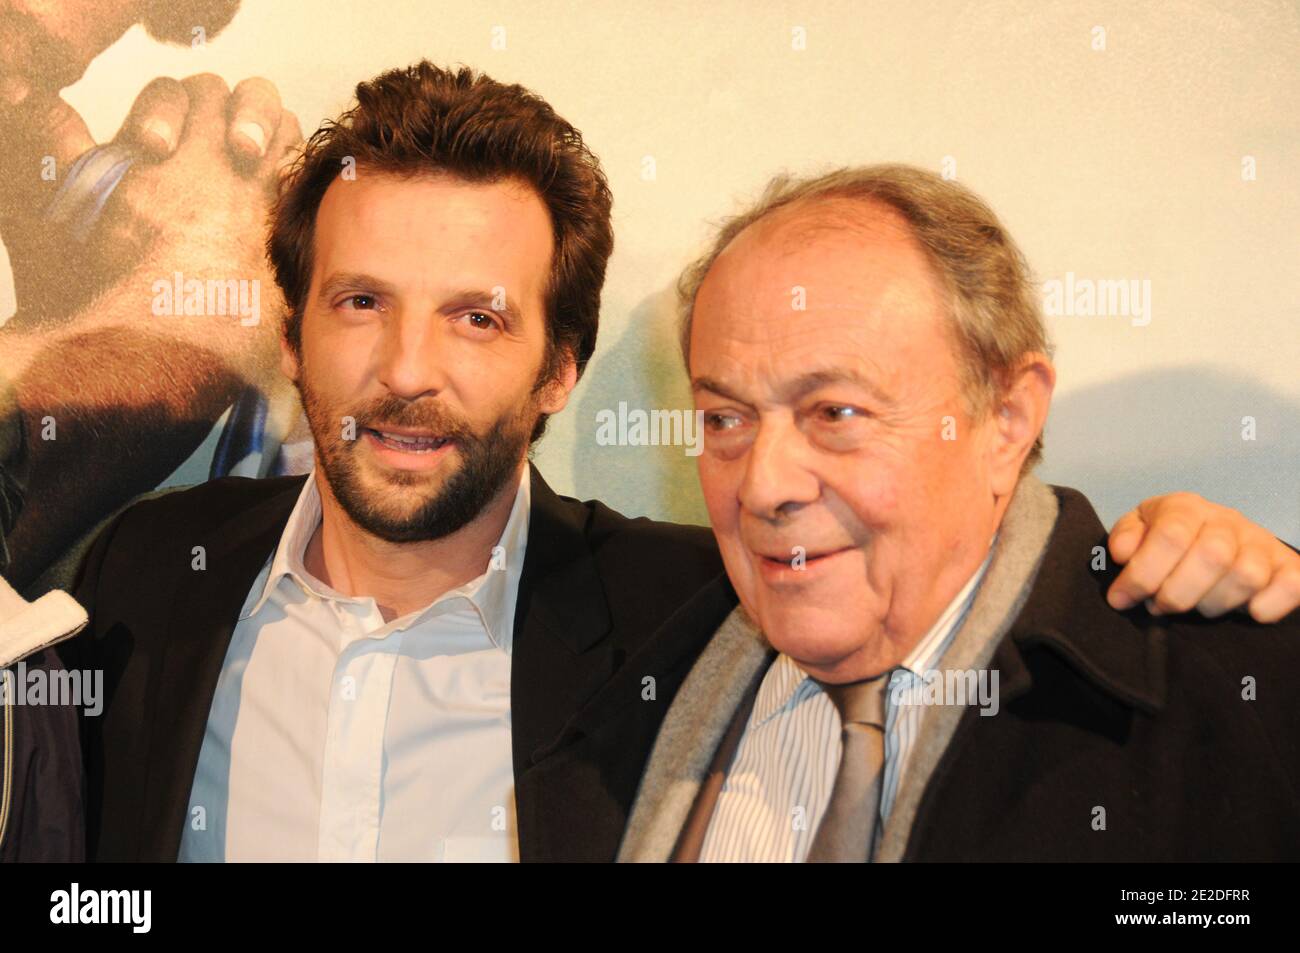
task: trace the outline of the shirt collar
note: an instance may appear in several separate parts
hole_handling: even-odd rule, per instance
[[[901,667],[917,675],[921,675],[934,668],[948,648],[971,606],[992,559],[995,536],[985,559],[964,586],[944,610],[937,621],[903,661]]]
[[[519,482],[511,512],[484,573],[459,587],[448,591],[423,608],[394,621],[408,626],[433,610],[457,599],[467,600],[477,611],[492,641],[506,652],[511,652],[518,587],[526,550],[531,497],[529,468],[525,467]],[[277,587],[287,578],[313,598],[334,602],[354,602],[359,600],[339,592],[318,579],[306,569],[304,559],[306,548],[323,518],[315,469],[307,477],[276,548],[253,590],[258,595],[239,616],[242,621],[260,612]]]
[[[933,668],[951,643],[970,607],[991,561],[993,549],[992,543],[986,558],[940,615],[938,619],[902,662],[900,667],[918,676]],[[787,709],[792,709],[805,700],[821,691],[820,686],[787,655],[782,652],[774,661],[759,690],[752,715],[754,724],[760,724]]]

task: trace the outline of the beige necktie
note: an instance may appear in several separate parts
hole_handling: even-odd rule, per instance
[[[871,679],[842,685],[819,683],[839,712],[842,726],[842,755],[829,802],[807,857],[807,862],[865,862],[871,858],[883,777],[885,697],[891,674],[891,670]]]

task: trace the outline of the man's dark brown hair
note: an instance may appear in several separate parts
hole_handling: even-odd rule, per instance
[[[402,176],[448,173],[470,182],[522,181],[534,189],[549,211],[554,246],[545,304],[549,341],[542,382],[553,378],[566,351],[573,356],[580,377],[594,349],[598,327],[600,295],[613,242],[610,191],[598,161],[584,143],[580,132],[554,112],[550,105],[522,86],[502,84],[465,66],[452,73],[423,60],[410,67],[388,71],[356,87],[357,104],[335,122],[328,121],[307,140],[302,154],[283,181],[272,216],[267,252],[288,307],[283,334],[295,352],[301,347],[301,322],[312,275],[315,220],[326,189],[351,161],[356,169]],[[546,427],[543,416],[532,434],[535,441]]]

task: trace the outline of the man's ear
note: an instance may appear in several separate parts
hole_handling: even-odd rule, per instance
[[[578,380],[576,361],[572,351],[566,348],[562,353],[560,364],[551,380],[542,387],[540,395],[541,399],[539,407],[542,413],[549,415],[557,413],[567,405],[568,399]]]
[[[999,495],[1010,494],[1015,488],[1024,462],[1044,428],[1055,383],[1055,370],[1048,357],[1036,352],[1025,357],[1013,373],[1000,398],[993,417],[993,438],[990,454],[990,472],[993,491]]]
[[[280,354],[280,369],[285,376],[296,384],[298,380],[300,365],[299,355],[289,343],[283,331],[279,336]]]

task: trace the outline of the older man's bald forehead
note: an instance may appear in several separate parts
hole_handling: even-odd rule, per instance
[[[901,212],[880,201],[835,196],[802,199],[773,211],[739,233],[717,257],[701,282],[700,296],[717,306],[720,291],[727,305],[726,313],[716,316],[726,321],[751,308],[789,307],[796,292],[801,294],[799,313],[840,308],[884,282],[896,287],[922,285],[941,300],[945,297],[942,281],[928,253]],[[832,279],[824,267],[835,255],[848,264]],[[776,277],[780,301],[769,300]]]
[[[802,198],[774,210],[753,223],[739,234],[722,254],[740,245],[743,237],[751,242],[774,241],[792,250],[801,249],[824,237],[854,234],[876,241],[904,241],[921,247],[909,222],[897,209],[885,202],[873,198],[831,195]]]

